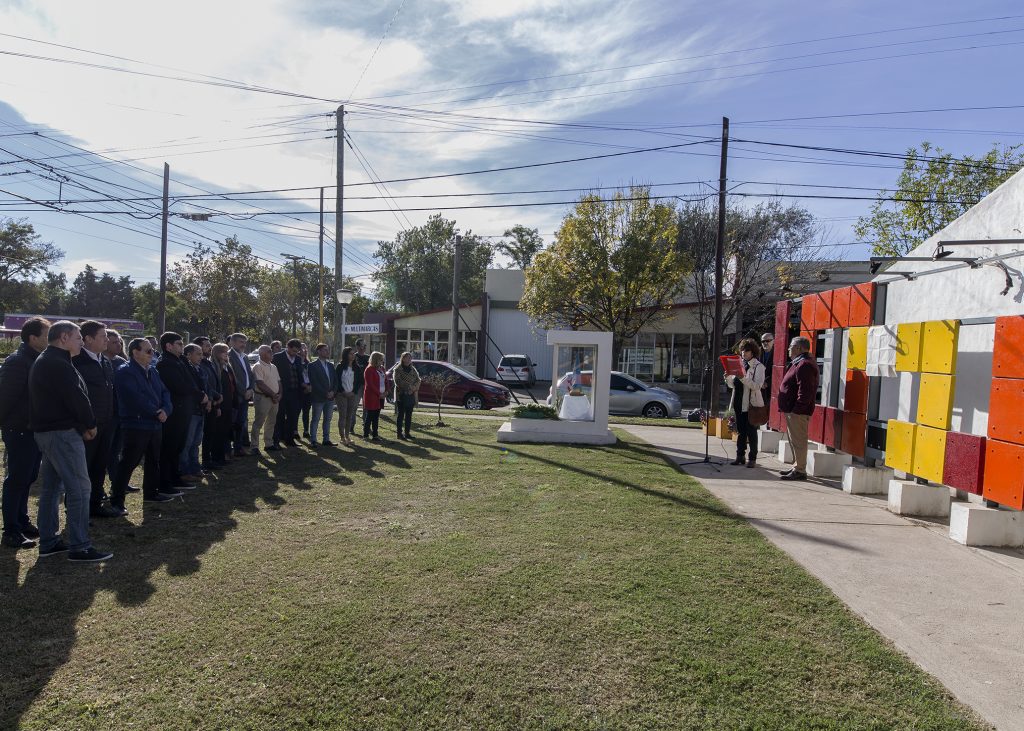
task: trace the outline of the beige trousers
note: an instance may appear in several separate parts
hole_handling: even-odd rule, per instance
[[[342,440],[348,439],[350,435],[350,425],[356,410],[358,401],[354,392],[338,392],[335,399],[338,415],[339,430]]]
[[[809,416],[787,413],[786,416],[788,439],[793,450],[795,461],[795,469],[799,472],[806,472],[806,463],[808,447],[808,438]]]
[[[272,446],[275,426],[279,404],[274,403],[272,399],[257,392],[254,396],[255,415],[251,428],[250,438],[252,447],[256,447],[259,443],[260,432],[265,428],[263,436],[264,447]]]

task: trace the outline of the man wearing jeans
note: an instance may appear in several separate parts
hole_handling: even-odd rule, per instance
[[[335,394],[338,389],[337,377],[333,363],[328,359],[329,347],[322,343],[316,346],[317,359],[307,367],[311,390],[312,418],[310,445],[316,448],[318,427],[322,416],[323,420],[323,446],[336,446],[330,439],[330,428],[334,405]]]
[[[2,545],[17,549],[27,549],[37,546],[33,539],[39,536],[38,529],[31,522],[28,515],[28,500],[30,487],[38,476],[41,456],[30,429],[29,376],[32,365],[47,345],[47,335],[50,325],[49,321],[42,318],[31,318],[23,324],[21,331],[22,343],[18,350],[6,359],[0,371],[0,430],[5,447],[6,476],[3,482],[2,495],[3,530]]]
[[[796,337],[791,341],[789,351],[791,362],[785,373],[778,396],[778,408],[786,416],[788,437],[794,453],[795,463],[792,469],[779,475],[784,480],[806,480],[806,461],[808,445],[808,430],[809,420],[814,410],[819,377],[817,363],[810,353],[810,341],[805,337]]]
[[[59,321],[51,326],[48,335],[48,345],[32,366],[29,377],[30,421],[36,443],[42,455],[38,521],[40,536],[39,554],[41,558],[69,551],[69,559],[78,562],[99,562],[112,558],[114,554],[93,548],[89,534],[89,506],[91,487],[86,458],[85,442],[94,439],[97,433],[96,424],[85,383],[71,362],[82,350],[83,339],[78,326],[68,321]],[[59,511],[62,493],[66,509],[68,544],[59,538]]]
[[[248,403],[253,398],[255,384],[245,351],[248,342],[247,336],[242,333],[234,333],[228,337],[229,353],[229,362],[234,373],[236,388],[236,400],[233,416],[234,420],[232,432],[233,452],[235,456],[246,456],[250,454],[247,447],[251,446],[248,430]]]

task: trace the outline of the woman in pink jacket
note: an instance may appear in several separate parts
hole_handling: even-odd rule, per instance
[[[369,363],[364,372],[363,415],[363,438],[376,442],[380,441],[378,433],[380,413],[384,404],[385,372],[383,367],[384,361],[384,354],[376,351],[371,354]]]

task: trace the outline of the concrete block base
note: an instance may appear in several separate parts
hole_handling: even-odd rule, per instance
[[[852,455],[822,451],[808,451],[807,460],[807,474],[816,477],[842,477],[844,468],[852,464]]]
[[[950,538],[960,544],[972,546],[1012,547],[1024,547],[1024,512],[995,509],[976,504],[954,503],[950,511]]]
[[[774,431],[762,430],[757,433],[759,444],[759,451],[765,453],[774,454],[778,453],[779,443],[782,441],[783,433]]]
[[[843,469],[842,485],[844,492],[852,494],[865,494],[870,495],[887,494],[890,482],[894,477],[893,471],[887,468],[883,468],[849,465]]]
[[[950,515],[950,508],[951,500],[949,490],[946,486],[924,485],[911,481],[893,479],[889,482],[888,497],[888,509],[895,514],[928,517],[945,517]]]
[[[550,420],[530,419],[515,419],[510,422],[505,422],[498,430],[497,441],[503,443],[522,443],[608,445],[615,444],[617,440],[613,432],[609,429],[598,430],[593,428],[593,424]]]
[[[779,440],[777,456],[778,460],[784,464],[789,464],[793,462],[794,458],[794,454],[790,444],[786,439]]]

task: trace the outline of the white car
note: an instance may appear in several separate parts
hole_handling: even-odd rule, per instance
[[[609,413],[641,416],[655,418],[678,417],[681,413],[681,403],[679,397],[670,390],[648,385],[624,373],[611,371],[610,383]],[[574,376],[573,372],[567,372],[559,380],[557,386],[558,392],[564,396],[569,392],[568,383],[573,377],[580,381],[580,389],[589,394],[591,387],[592,371],[582,371]],[[546,402],[549,406],[553,405],[553,396],[549,395]]]
[[[527,355],[515,354],[509,354],[501,357],[496,368],[496,374],[495,381],[532,388],[536,383],[536,365]]]

